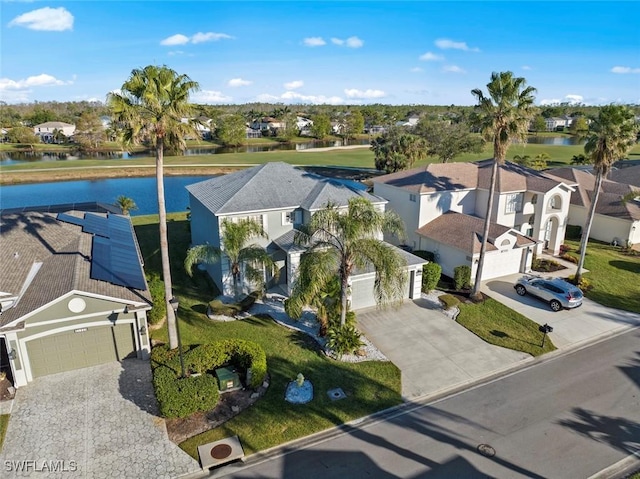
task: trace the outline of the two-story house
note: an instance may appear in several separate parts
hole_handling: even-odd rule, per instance
[[[493,159],[474,163],[439,163],[374,178],[374,194],[387,199],[390,207],[399,213],[407,227],[407,245],[414,249],[432,251],[446,275],[452,276],[455,266],[470,265],[473,278],[479,257],[484,221],[487,215],[487,204]],[[532,255],[546,250],[557,255],[564,238],[571,188],[558,179],[551,179],[541,172],[511,163],[506,163],[498,169],[490,232],[482,280],[530,270]]]
[[[62,133],[66,138],[70,138],[74,134],[76,127],[75,125],[58,121],[50,121],[33,126],[34,134],[40,138],[41,142],[46,143],[52,143],[57,141],[56,133]]]
[[[361,197],[372,202],[379,211],[384,211],[387,201],[358,188],[317,175],[281,162],[264,164],[187,186],[190,200],[192,245],[209,244],[220,247],[220,239],[223,220],[228,219],[232,221],[244,218],[252,218],[261,224],[268,235],[267,239],[256,239],[255,243],[265,247],[275,261],[279,271],[278,279],[266,276],[268,287],[277,287],[289,295],[296,278],[296,272],[304,249],[293,243],[297,227],[307,223],[315,212],[324,208],[329,203],[346,208],[350,198]],[[374,291],[375,271],[360,271],[351,278],[352,284],[350,298],[352,309],[375,306]],[[406,258],[408,279],[405,298],[416,298],[420,296],[422,266],[425,261],[405,251],[397,249]],[[220,261],[205,268],[223,294],[231,294],[233,290],[233,280],[228,259],[224,258]],[[248,290],[250,285],[242,285]]]

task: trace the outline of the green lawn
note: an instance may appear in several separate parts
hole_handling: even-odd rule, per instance
[[[306,335],[284,328],[267,318],[250,318],[246,320],[230,322],[212,322],[205,317],[206,304],[216,294],[214,286],[199,272],[193,280],[185,274],[182,263],[190,238],[185,213],[169,215],[169,233],[174,289],[180,301],[179,322],[183,344],[200,344],[227,338],[242,338],[259,343],[266,352],[271,383],[268,391],[255,405],[224,425],[186,441],[180,446],[188,453],[197,458],[197,445],[232,435],[240,436],[247,455],[402,403],[400,372],[391,362],[342,363],[327,358],[313,340]],[[133,217],[147,271],[159,272],[160,268],[159,249],[157,235],[157,216]],[[286,386],[300,372],[314,384],[315,399],[306,405],[291,405],[283,400]],[[349,395],[346,399],[333,402],[328,397],[325,391],[339,386]],[[167,332],[165,327],[152,332],[152,339],[166,341]]]
[[[504,305],[492,299],[488,299],[481,303],[473,304],[463,303],[459,305],[460,313],[456,321],[484,340],[492,344],[538,356],[556,349],[548,336],[542,349],[543,334],[539,330],[538,324]]]
[[[0,415],[0,452],[2,449],[4,440],[8,426],[10,415],[6,414],[4,415]]]
[[[640,313],[640,255],[633,256],[623,253],[619,247],[614,247],[608,244],[590,240],[587,247],[587,253],[585,259],[585,268],[590,271],[583,276],[592,284],[592,289],[585,293],[586,297],[606,306]],[[565,243],[573,247],[575,252],[579,249],[579,241],[567,240]]]

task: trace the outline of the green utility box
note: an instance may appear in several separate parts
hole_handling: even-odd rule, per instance
[[[235,369],[231,367],[225,367],[214,370],[217,378],[218,378],[219,388],[220,392],[223,392],[241,388],[241,384],[239,376]]]

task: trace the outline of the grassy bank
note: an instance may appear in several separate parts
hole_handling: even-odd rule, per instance
[[[268,369],[271,379],[269,390],[256,404],[225,424],[186,441],[180,446],[193,457],[197,457],[197,445],[232,435],[239,435],[247,454],[252,453],[323,430],[401,403],[400,371],[390,362],[341,363],[327,358],[314,341],[306,335],[280,326],[269,318],[250,318],[242,321],[224,322],[210,321],[205,314],[207,304],[217,293],[209,280],[201,273],[192,278],[186,275],[182,263],[190,241],[189,226],[185,213],[169,215],[168,223],[171,264],[175,292],[180,301],[179,318],[180,330],[183,344],[201,344],[228,338],[239,338],[254,341],[263,347],[267,355]],[[139,240],[147,273],[160,274],[160,257],[157,233],[157,216],[132,217]],[[315,394],[313,401],[305,405],[291,405],[283,400],[286,386],[300,372],[313,383]],[[349,397],[340,401],[331,401],[325,391],[340,386]],[[151,332],[152,339],[165,342],[167,335],[166,326]]]
[[[4,415],[0,415],[0,452],[2,449],[4,440],[8,426],[9,421],[10,419],[10,415],[6,414]]]
[[[361,168],[374,168],[374,154],[365,146],[360,148],[348,149],[330,149],[319,151],[278,151],[254,153],[234,153],[193,155],[189,156],[165,156],[166,175],[173,175],[213,174],[272,161],[282,161],[297,165],[337,166]],[[0,166],[0,184],[8,185],[21,183],[119,177],[153,176],[155,161],[153,157],[124,160],[94,159],[27,163]],[[517,155],[534,157],[545,152],[550,158],[547,162],[549,167],[569,166],[572,156],[585,152],[581,146],[564,146],[529,144],[510,146],[507,158],[511,159]],[[475,161],[492,157],[492,148],[488,145],[482,153],[461,155],[454,161],[461,162]],[[640,145],[636,145],[631,151],[629,159],[640,159]],[[436,162],[437,158],[429,157],[415,165],[418,166]]]

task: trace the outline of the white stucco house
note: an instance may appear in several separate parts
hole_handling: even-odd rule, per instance
[[[255,243],[265,247],[276,263],[279,270],[279,276],[277,280],[265,272],[268,288],[277,288],[287,294],[291,293],[300,259],[305,250],[294,243],[296,228],[308,222],[314,213],[324,208],[330,202],[340,207],[347,207],[349,199],[359,197],[369,200],[382,212],[388,201],[356,188],[281,162],[271,162],[187,186],[190,204],[192,245],[209,244],[220,247],[221,226],[224,219],[252,218],[260,223],[268,235],[268,239],[256,239]],[[352,285],[349,300],[353,310],[376,305],[373,289],[375,278],[375,271],[359,271],[351,277]],[[426,262],[422,259],[398,248],[406,261],[407,287],[404,298],[416,298],[420,297],[422,267]],[[223,257],[221,261],[205,267],[208,273],[223,294],[233,294],[233,280],[228,259]],[[244,284],[245,292],[252,288]]]
[[[455,266],[469,265],[475,278],[486,211],[493,159],[473,163],[440,163],[373,178],[374,194],[389,200],[389,206],[404,219],[407,230],[407,245],[415,250],[432,251],[446,276],[452,276]],[[540,172],[512,163],[506,163],[499,168],[493,210],[491,214],[492,220],[482,280],[486,280],[515,273],[529,271],[533,254],[540,254],[544,250],[557,255],[564,238],[569,208],[569,200],[573,189],[560,179],[553,179]]]
[[[640,244],[640,187],[605,179],[602,184],[590,232],[590,237],[597,240],[621,245],[634,244]],[[549,175],[560,179],[575,188],[570,198],[570,205],[568,219],[568,224],[584,227],[586,222],[594,192],[596,178],[591,172],[579,169],[567,167],[547,171]],[[638,197],[622,203],[621,198],[633,192],[638,192]],[[615,177],[624,178],[623,173],[633,168],[622,169],[620,175]],[[633,180],[633,171],[628,171],[628,177]]]
[[[33,128],[34,134],[40,138],[43,143],[51,143],[55,141],[55,133],[60,132],[66,137],[69,138],[75,133],[76,125],[58,121],[51,121],[35,125]]]

